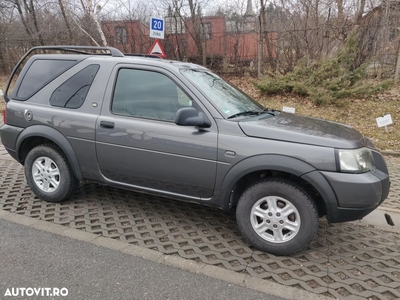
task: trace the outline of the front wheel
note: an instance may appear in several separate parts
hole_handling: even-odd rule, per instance
[[[237,206],[236,217],[240,231],[250,243],[260,250],[277,255],[289,255],[304,250],[317,233],[318,225],[318,214],[315,205],[311,199],[303,190],[293,183],[278,179],[269,179],[260,181],[249,187],[242,195]]]
[[[69,164],[65,156],[59,148],[52,144],[46,144],[33,148],[27,155],[24,166],[25,166],[25,175],[28,183],[32,191],[41,199],[50,202],[60,202],[69,198],[77,187],[79,182],[75,177]]]

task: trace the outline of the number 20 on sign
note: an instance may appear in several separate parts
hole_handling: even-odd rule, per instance
[[[150,37],[154,38],[163,39],[164,39],[164,19],[162,18],[158,18],[152,17],[150,20]]]

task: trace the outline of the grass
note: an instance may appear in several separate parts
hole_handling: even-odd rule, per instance
[[[366,99],[348,99],[342,100],[334,106],[318,106],[312,101],[305,98],[281,95],[271,96],[261,95],[258,89],[253,86],[253,78],[229,78],[228,80],[240,88],[267,107],[271,108],[280,109],[284,106],[294,107],[297,114],[311,116],[331,120],[350,125],[371,139],[379,150],[385,150],[400,151],[400,131],[398,127],[400,123],[400,84],[395,85],[387,91],[376,95]],[[376,118],[387,114],[391,114],[394,125],[388,126],[388,132],[383,128],[378,128],[376,122]],[[0,88],[4,92],[7,80],[6,76],[0,76]],[[3,99],[0,100],[0,112],[4,107],[5,103]]]

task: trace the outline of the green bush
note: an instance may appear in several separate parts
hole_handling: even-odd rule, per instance
[[[270,95],[290,93],[303,97],[307,97],[313,101],[318,105],[334,104],[342,106],[344,102],[337,101],[344,98],[360,98],[369,96],[382,91],[386,89],[392,85],[393,81],[389,80],[377,83],[373,83],[365,80],[366,76],[367,63],[357,68],[353,68],[356,55],[356,36],[353,32],[349,37],[345,46],[341,49],[331,58],[318,61],[310,61],[306,58],[301,59],[297,64],[293,71],[285,75],[255,83],[256,87],[263,93]]]
[[[302,97],[308,97],[310,94],[309,88],[303,83],[296,83],[293,87],[292,93],[293,91],[293,93]]]
[[[273,95],[278,94],[283,92],[283,89],[279,82],[275,81],[266,81],[261,84],[259,83],[255,83],[256,87],[258,87],[261,92],[268,95]]]

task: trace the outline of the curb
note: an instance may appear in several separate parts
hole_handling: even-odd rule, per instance
[[[0,219],[26,226],[39,230],[85,242],[129,255],[142,258],[146,260],[162,264],[209,277],[271,295],[288,299],[305,300],[329,300],[333,299],[321,295],[312,293],[298,288],[287,286],[257,278],[218,267],[201,263],[175,256],[165,255],[154,250],[144,248],[117,240],[103,237],[99,235],[60,225],[0,210]],[[351,299],[361,299],[358,296]]]
[[[400,152],[396,151],[384,150],[385,151],[380,151],[383,155],[388,156],[393,156],[400,157]]]
[[[366,216],[362,219],[357,221],[351,221],[357,225],[366,226],[372,226],[379,230],[388,231],[394,233],[400,234],[400,213],[398,210],[384,207],[379,207],[371,212]],[[394,223],[393,226],[388,224],[385,217],[385,213],[389,215]]]

